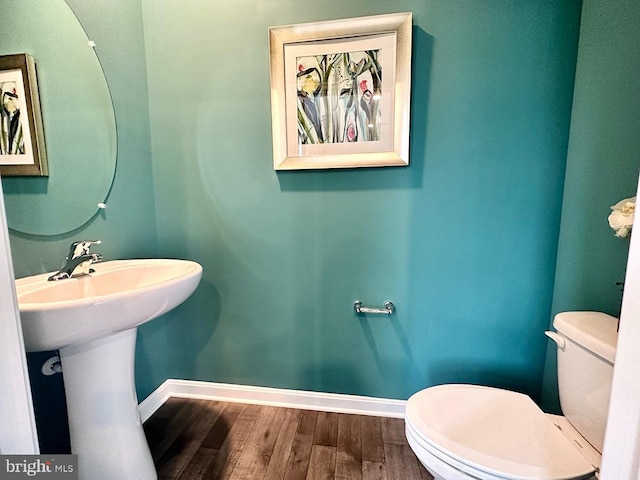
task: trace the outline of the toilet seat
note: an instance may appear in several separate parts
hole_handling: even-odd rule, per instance
[[[527,395],[491,387],[452,384],[428,388],[417,393],[408,400],[406,410],[406,422],[407,436],[417,454],[427,454],[444,463],[461,474],[449,473],[448,478],[465,478],[525,480],[573,480],[591,478],[596,469],[577,450]]]

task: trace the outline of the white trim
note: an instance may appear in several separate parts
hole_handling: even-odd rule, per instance
[[[162,384],[143,401],[138,405],[143,423],[170,397],[195,398],[231,402],[246,403],[331,412],[400,418],[404,418],[406,401],[400,400],[329,393],[293,390],[264,387],[169,379]]]
[[[630,249],[628,258],[620,325],[612,387],[608,421],[604,444],[601,474],[601,480],[631,480],[640,479],[640,377],[637,371],[640,364],[640,350],[638,346],[640,335],[640,233],[636,231],[640,226],[636,226],[630,240]],[[640,197],[640,181],[637,193]]]
[[[37,454],[39,450],[27,365],[15,289],[14,275],[1,184],[0,185],[0,333],[0,399],[0,454]]]

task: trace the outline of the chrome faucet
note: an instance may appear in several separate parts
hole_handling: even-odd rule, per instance
[[[91,245],[100,244],[101,240],[89,241],[86,240],[73,242],[70,247],[69,254],[66,259],[65,265],[55,274],[48,278],[49,281],[55,281],[70,278],[75,275],[86,275],[95,271],[89,267],[92,263],[101,261],[103,255],[96,253],[93,254],[89,252]]]

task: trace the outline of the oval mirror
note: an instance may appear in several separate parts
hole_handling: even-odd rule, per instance
[[[98,204],[105,202],[114,178],[117,152],[115,115],[107,83],[95,52],[77,18],[64,0],[22,0],[4,4],[0,20],[0,55],[29,53],[35,60],[49,171],[49,177],[2,177],[7,221],[10,228],[20,232],[39,235],[54,235],[69,232],[81,226],[92,218],[99,209]]]

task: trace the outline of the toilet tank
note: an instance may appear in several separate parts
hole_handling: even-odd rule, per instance
[[[559,335],[557,352],[559,397],[563,414],[574,427],[593,447],[602,452],[608,409],[618,333],[618,318],[599,312],[564,312],[556,315],[553,324]]]

